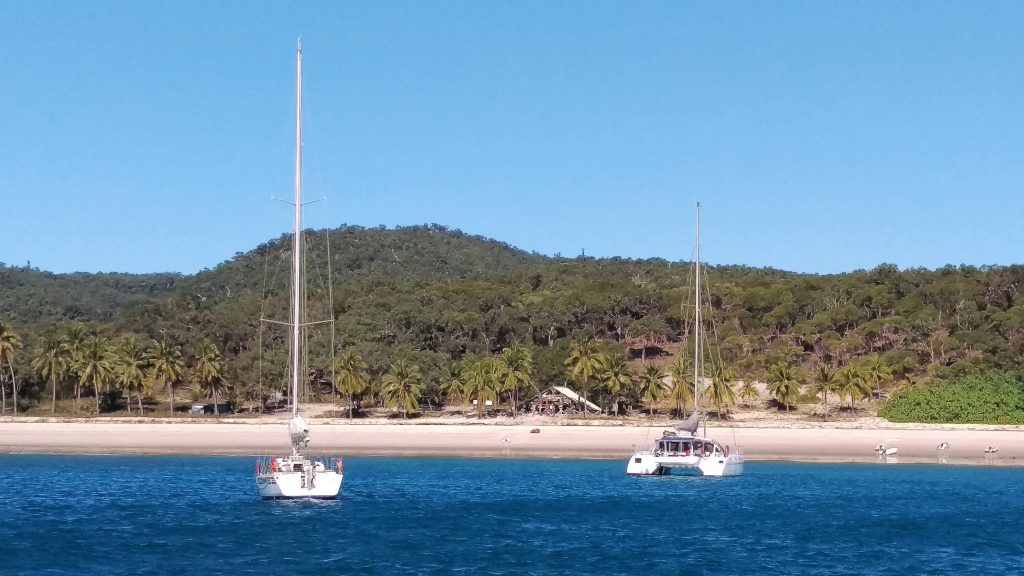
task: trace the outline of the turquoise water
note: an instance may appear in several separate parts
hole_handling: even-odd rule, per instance
[[[709,574],[1015,574],[1024,571],[1024,469],[923,466],[748,463],[744,477],[721,479],[682,477],[628,478],[621,461],[347,458],[342,499],[332,502],[261,502],[252,479],[252,457],[116,457],[0,456],[0,574],[541,574],[634,575]]]

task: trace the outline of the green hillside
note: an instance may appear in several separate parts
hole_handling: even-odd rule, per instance
[[[571,342],[596,337],[604,353],[665,364],[683,340],[691,265],[658,260],[555,258],[528,253],[498,242],[433,225],[394,229],[348,227],[307,232],[309,320],[336,319],[335,347],[359,352],[375,382],[399,359],[408,359],[424,373],[421,401],[437,401],[455,360],[465,365],[498,354],[518,341],[531,351],[534,388],[565,381],[564,362]],[[1024,278],[1024,267],[947,267],[934,271],[882,265],[872,270],[821,276],[735,266],[712,266],[706,270],[720,357],[732,380],[770,379],[777,366],[788,366],[809,386],[818,367],[852,368],[876,390],[902,382],[949,378],[968,373],[1017,370],[1024,348],[1024,297],[1018,294]],[[22,340],[13,365],[30,401],[43,401],[48,385],[28,361],[37,356],[43,334],[72,322],[83,323],[111,342],[130,334],[142,340],[163,340],[182,347],[185,366],[194,362],[199,341],[207,339],[223,353],[224,373],[235,399],[253,398],[258,390],[282,388],[286,338],[280,328],[266,323],[261,337],[259,316],[285,321],[290,237],[284,236],[195,275],[53,274],[20,268],[0,267],[0,317]],[[309,329],[310,369],[326,367],[331,343],[328,323]],[[594,378],[595,398],[610,402],[618,394]],[[258,359],[264,355],[262,385]]]

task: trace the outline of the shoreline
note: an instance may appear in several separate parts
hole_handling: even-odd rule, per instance
[[[627,459],[634,450],[648,447],[669,426],[669,422],[640,425],[615,422],[588,423],[584,421],[541,424],[494,422],[355,422],[312,419],[310,451],[314,454],[353,456],[428,456],[506,458]],[[939,463],[938,444],[949,443],[943,464],[956,465],[1024,466],[1024,426],[890,424],[809,422],[780,424],[766,421],[755,425],[708,427],[708,436],[725,446],[742,447],[749,461],[779,460],[801,462],[878,462],[873,448],[880,442],[899,449],[897,456],[888,458],[888,463]],[[211,421],[180,419],[94,419],[0,418],[0,454],[269,455],[288,449],[283,418],[270,418]],[[996,454],[984,453],[989,446],[999,448]]]

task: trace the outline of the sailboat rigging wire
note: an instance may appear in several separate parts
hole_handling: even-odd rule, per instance
[[[270,321],[265,319],[266,307],[270,297],[267,281],[269,270],[269,264],[272,252],[268,246],[265,257],[263,289],[261,295],[260,322],[258,333],[258,393],[261,413],[263,408],[263,331],[263,321]],[[278,254],[277,263],[273,277],[271,281],[271,287],[276,283],[284,253],[282,248],[282,252]]]

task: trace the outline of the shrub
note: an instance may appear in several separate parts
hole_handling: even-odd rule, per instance
[[[972,375],[948,381],[939,381],[925,388],[905,388],[897,391],[879,408],[878,415],[893,422],[948,423],[1024,424],[1024,380],[1018,375],[992,373],[981,375]]]

